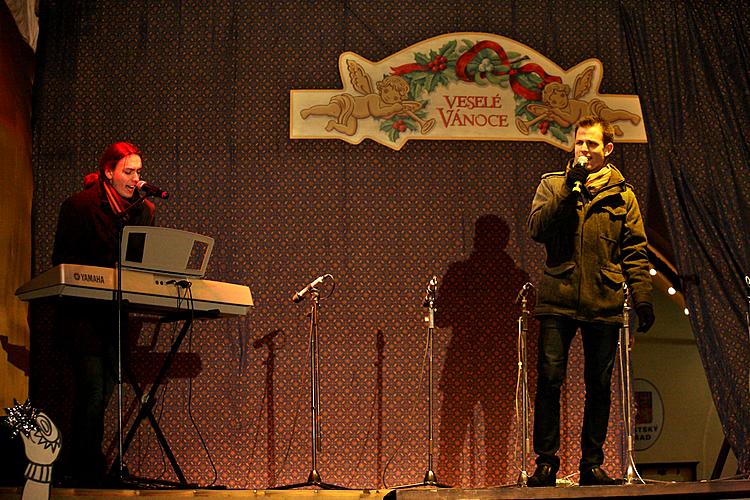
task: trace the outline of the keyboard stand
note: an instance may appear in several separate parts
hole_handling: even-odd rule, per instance
[[[161,447],[168,459],[179,482],[175,482],[155,479],[127,477],[138,483],[151,483],[172,486],[180,488],[196,488],[198,485],[188,483],[153,413],[157,401],[156,394],[167,375],[186,334],[190,331],[194,319],[205,318],[215,318],[219,316],[219,311],[186,311],[167,315],[159,319],[160,323],[169,323],[183,320],[184,323],[173,343],[155,379],[147,394],[137,382],[129,369],[128,374],[129,383],[133,389],[137,399],[140,403],[140,409],[128,432],[123,444],[122,456],[124,457],[142,421],[148,419]],[[117,456],[110,470],[111,474],[116,478],[121,457]]]

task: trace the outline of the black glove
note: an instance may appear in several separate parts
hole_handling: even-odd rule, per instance
[[[638,318],[638,332],[647,332],[651,327],[655,321],[655,317],[652,304],[643,302],[636,305],[636,311]]]
[[[572,168],[568,170],[565,181],[567,186],[572,190],[578,181],[582,185],[584,184],[588,176],[588,172],[584,166],[577,165]]]

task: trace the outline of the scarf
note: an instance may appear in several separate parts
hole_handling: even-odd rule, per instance
[[[127,211],[131,204],[132,203],[119,195],[111,184],[111,183],[105,180],[101,183],[110,207],[117,217],[121,217]]]
[[[609,183],[612,171],[609,165],[606,165],[596,172],[589,174],[585,182],[586,188],[592,196],[594,196]]]

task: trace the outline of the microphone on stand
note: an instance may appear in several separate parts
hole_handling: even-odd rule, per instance
[[[313,289],[323,282],[326,278],[331,277],[332,279],[332,275],[328,274],[320,276],[307,285],[302,289],[294,294],[291,298],[292,302],[297,303],[301,301],[303,297]]]
[[[429,281],[425,295],[423,299],[423,307],[427,307],[435,300],[437,291],[438,280],[436,276],[433,276]]]
[[[530,282],[526,282],[523,286],[516,297],[515,304],[519,303],[523,297],[525,297],[528,292],[532,287],[533,289],[533,284]]]
[[[575,167],[581,167],[585,168],[588,164],[588,157],[582,155],[578,157]],[[573,192],[578,194],[582,194],[582,190],[583,184],[579,181],[575,181],[572,191]]]
[[[276,329],[258,339],[254,341],[253,346],[255,348],[259,348],[265,345],[269,345],[269,346],[273,343],[274,339],[278,334],[282,333],[282,329]]]
[[[137,190],[143,193],[147,196],[151,196],[163,199],[167,199],[169,196],[168,192],[154,185],[150,184],[145,181],[141,180],[136,183]]]

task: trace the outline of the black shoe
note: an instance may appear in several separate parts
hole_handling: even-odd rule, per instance
[[[528,478],[527,485],[529,487],[547,487],[556,485],[556,471],[551,464],[539,464],[536,469],[533,475]]]
[[[610,486],[622,484],[622,480],[610,478],[598,465],[589,469],[580,472],[579,485],[582,486]]]

